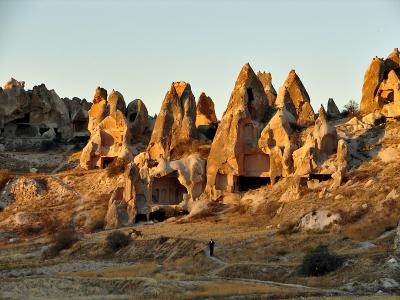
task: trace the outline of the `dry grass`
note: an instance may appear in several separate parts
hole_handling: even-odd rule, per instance
[[[88,277],[90,278],[95,277],[102,277],[111,278],[122,277],[126,278],[139,277],[149,277],[156,272],[159,267],[154,261],[146,261],[140,263],[124,267],[107,268],[99,270],[91,271],[70,272],[66,272],[58,273],[58,275],[63,276],[67,276]]]
[[[228,282],[224,281],[214,281],[205,283],[204,285],[193,291],[186,292],[183,298],[188,299],[206,297],[223,297],[240,295],[253,294],[263,294],[267,293],[282,294],[290,294],[290,289],[253,283],[247,282],[232,281]],[[293,293],[301,291],[295,288],[291,290]]]

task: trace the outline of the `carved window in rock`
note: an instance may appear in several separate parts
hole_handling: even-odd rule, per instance
[[[152,196],[152,200],[154,203],[158,203],[159,201],[160,194],[160,190],[158,189],[154,189]]]

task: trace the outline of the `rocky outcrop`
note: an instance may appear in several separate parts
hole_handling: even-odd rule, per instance
[[[258,144],[261,150],[269,156],[270,160],[270,173],[271,183],[275,183],[275,178],[282,176],[287,177],[293,170],[293,162],[291,156],[295,146],[291,144],[291,134],[294,132],[293,127],[296,123],[295,118],[284,108],[279,109],[263,130],[260,139],[258,140]]]
[[[137,139],[143,135],[145,131],[149,129],[149,121],[148,112],[146,107],[144,103],[141,99],[136,99],[129,103],[126,110],[126,114],[129,126],[133,139]]]
[[[272,77],[271,73],[262,72],[258,72],[257,75],[262,84],[264,88],[265,93],[266,93],[268,105],[272,107],[275,106],[275,102],[277,97],[277,93],[275,89],[272,84]]]
[[[130,132],[128,127],[128,123],[124,115],[121,111],[117,110],[105,118],[93,131],[88,143],[82,151],[80,159],[80,166],[85,169],[92,169],[96,167],[100,168],[104,168],[115,159],[119,158],[127,162],[133,157],[128,146],[130,139]]]
[[[121,186],[116,188],[112,194],[108,204],[108,208],[105,219],[105,229],[112,229],[126,226],[130,226],[135,224],[136,214],[136,209],[135,204],[133,199],[126,201],[124,198],[124,188]]]
[[[118,110],[121,111],[125,116],[126,110],[126,104],[124,99],[121,93],[117,92],[119,91],[112,90],[112,91],[108,97],[107,101],[109,114],[112,114]]]
[[[228,106],[223,116],[213,141],[207,163],[207,191],[214,194],[218,190],[234,190],[237,186],[235,182],[237,176],[267,176],[269,172],[267,165],[267,156],[259,149],[257,141],[262,130],[273,114],[273,108],[268,105],[267,98],[262,84],[248,63],[243,67],[236,81],[235,86],[232,92]]]
[[[90,110],[89,111],[89,117],[88,130],[92,133],[93,133],[95,129],[102,120],[108,115],[107,98],[107,92],[104,88],[98,87],[97,86],[93,99],[93,103]]]
[[[147,149],[152,159],[156,159],[162,157],[168,159],[175,159],[180,158],[173,154],[179,147],[183,147],[185,145],[190,145],[197,136],[197,133],[195,125],[196,115],[196,105],[194,97],[191,90],[190,84],[185,82],[173,82],[165,97],[155,123],[149,145]]]
[[[46,141],[52,141],[56,139],[65,141],[69,140],[75,136],[77,123],[82,122],[87,122],[88,117],[87,110],[90,105],[85,100],[84,102],[77,98],[71,101],[67,98],[61,99],[54,90],[48,90],[44,84],[34,86],[32,90],[25,91],[23,82],[12,79],[4,85],[4,89],[0,89],[0,136],[5,138],[6,148],[12,150],[22,147],[27,149],[34,148],[40,148],[42,143]]]
[[[328,99],[327,110],[327,114],[328,118],[332,119],[337,118],[340,116],[340,112],[336,104],[332,98],[330,98]]]
[[[196,126],[199,132],[208,139],[212,140],[215,135],[216,130],[218,125],[218,121],[216,116],[214,107],[214,103],[210,97],[209,97],[203,92],[200,96],[197,103],[196,112]]]
[[[388,117],[394,117],[400,115],[400,86],[399,82],[400,74],[399,58],[400,56],[398,48],[395,48],[391,54],[385,60],[377,57],[373,59],[369,67],[365,73],[364,78],[360,108],[361,113],[365,115],[370,113],[379,111],[383,113]]]
[[[310,99],[308,94],[303,84],[298,76],[295,71],[296,70],[291,70],[286,80],[279,90],[275,104],[276,107],[280,108],[285,107],[297,120],[298,125],[303,126],[308,126],[314,123],[315,119],[315,115],[312,107],[310,103]]]
[[[303,146],[297,150],[293,152],[293,157],[295,170],[295,174],[301,176],[317,172],[318,166],[322,164],[331,155],[337,151],[337,145],[338,141],[335,127],[328,122],[327,119],[326,113],[322,105],[321,106],[318,118],[315,122],[315,125],[312,131],[307,137]]]
[[[216,116],[214,107],[214,103],[210,97],[208,97],[203,91],[199,97],[196,108],[196,127],[202,126],[217,125],[218,121]]]

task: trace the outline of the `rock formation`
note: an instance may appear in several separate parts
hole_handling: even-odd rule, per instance
[[[199,97],[196,107],[196,127],[198,127],[204,125],[208,126],[209,125],[216,125],[218,122],[215,112],[214,105],[214,103],[210,97],[208,97],[203,91]]]
[[[112,91],[108,97],[107,102],[109,114],[112,114],[118,110],[121,111],[125,116],[126,110],[126,104],[122,95],[122,94],[117,91],[113,90]]]
[[[273,108],[268,105],[267,98],[262,84],[252,69],[249,64],[245,64],[242,69],[238,77],[231,95],[229,103],[220,123],[213,141],[207,163],[207,191],[215,195],[217,191],[232,191],[240,189],[240,177],[244,184],[250,184],[248,177],[261,177],[265,178],[269,175],[268,158],[258,147],[257,141],[263,128],[272,115]]]
[[[324,161],[328,159],[328,157],[337,151],[337,135],[335,127],[328,122],[327,119],[326,113],[322,105],[321,105],[318,118],[315,122],[315,125],[312,131],[307,137],[303,146],[297,150],[293,152],[293,157],[295,170],[295,174],[301,176],[314,173],[318,173],[318,166],[322,165]]]
[[[275,104],[275,106],[279,108],[284,107],[292,114],[294,115],[297,120],[297,124],[301,126],[308,126],[314,123],[315,119],[315,115],[312,107],[310,103],[310,99],[308,94],[305,88],[300,79],[296,73],[295,70],[291,70],[286,80],[279,90]]]
[[[96,91],[93,99],[93,103],[90,110],[89,111],[89,119],[88,130],[92,133],[101,121],[108,115],[107,98],[107,92],[104,88],[98,87],[97,86]]]
[[[362,91],[362,97],[360,107],[361,114],[366,114],[379,111],[383,113],[388,117],[394,117],[400,115],[400,86],[399,82],[400,74],[400,67],[399,63],[400,59],[398,48],[395,48],[391,54],[385,59],[375,57],[372,61],[364,76],[364,79]]]
[[[186,145],[190,145],[193,139],[197,137],[195,124],[196,114],[196,106],[195,99],[191,90],[190,84],[185,82],[173,82],[165,97],[155,123],[148,149],[151,158],[156,159],[162,157],[168,159],[175,159],[179,158],[174,156],[174,151]]]
[[[327,114],[328,118],[332,118],[330,119],[336,118],[340,116],[340,112],[336,104],[332,98],[330,98],[328,99],[327,110]]]
[[[120,186],[114,190],[112,194],[108,204],[108,208],[105,219],[105,229],[110,229],[134,225],[135,223],[137,213],[134,201],[130,198],[127,202],[124,198],[124,187]]]
[[[196,126],[200,133],[201,133],[209,139],[212,140],[215,134],[218,125],[218,121],[216,116],[214,107],[214,103],[210,97],[209,97],[203,92],[200,96],[197,103],[196,110]]]
[[[272,77],[271,73],[262,72],[258,72],[257,75],[261,82],[264,88],[265,93],[266,93],[268,105],[272,107],[275,106],[275,102],[277,97],[277,93],[275,89],[272,84]]]
[[[293,126],[296,125],[296,119],[284,108],[279,109],[263,130],[260,138],[258,141],[258,145],[263,152],[269,156],[270,166],[270,173],[271,183],[275,183],[275,178],[282,176],[285,177],[293,172],[293,167],[292,154],[294,146],[291,142],[291,136],[293,132]]]
[[[90,105],[82,101],[70,100],[68,98],[62,99],[56,94],[54,90],[48,90],[44,84],[35,87],[31,90],[25,91],[23,82],[12,79],[4,85],[4,89],[0,89],[0,136],[5,138],[6,148],[12,150],[19,147],[30,148],[38,148],[46,141],[58,139],[66,141],[74,137],[77,133],[75,126],[78,122],[87,122],[87,110]]]
[[[150,126],[149,123],[148,111],[144,103],[141,99],[136,99],[129,103],[126,110],[126,114],[128,122],[132,137],[132,139],[136,139],[142,136],[146,130],[148,130]]]
[[[124,115],[121,111],[117,110],[115,112],[104,118],[93,131],[88,143],[82,151],[80,161],[80,166],[85,169],[104,168],[114,160],[118,158],[127,162],[133,157],[128,146],[130,139],[130,132],[128,127],[128,123]]]

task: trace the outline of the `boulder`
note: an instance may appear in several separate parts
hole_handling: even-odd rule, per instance
[[[315,119],[315,115],[312,107],[310,104],[310,99],[308,94],[303,84],[298,76],[295,71],[296,70],[291,70],[288,76],[283,85],[279,90],[277,97],[275,106],[280,107],[278,108],[284,107],[297,118],[298,125],[303,126],[308,126],[314,123]]]
[[[191,90],[190,84],[185,82],[173,82],[165,97],[155,123],[148,148],[147,149],[152,159],[156,159],[162,157],[168,159],[177,159],[180,158],[173,154],[178,149],[186,145],[190,145],[195,138],[197,138],[197,133],[195,125],[196,117],[196,105],[194,97]]]
[[[362,118],[362,122],[369,125],[374,126],[384,123],[385,123],[386,119],[385,115],[382,113],[378,112],[374,112],[367,115]]]
[[[98,87],[97,86],[96,91],[93,99],[93,103],[88,113],[89,114],[89,118],[88,129],[91,133],[93,133],[95,129],[99,124],[102,121],[106,118],[108,114],[107,97],[107,92],[104,88]]]
[[[114,190],[108,203],[108,207],[105,219],[105,229],[111,229],[128,226],[131,226],[135,224],[136,214],[136,209],[134,201],[125,201],[124,196],[124,188],[120,186]]]
[[[340,112],[336,104],[332,98],[330,98],[328,99],[327,110],[327,114],[328,118],[336,118],[340,116]]]
[[[272,107],[275,106],[275,102],[277,97],[277,93],[275,89],[272,84],[272,77],[271,73],[262,72],[258,72],[257,75],[262,84],[264,88],[265,93],[266,93],[268,105]]]
[[[333,183],[331,187],[334,188],[338,187],[342,184],[343,180],[347,174],[348,168],[349,152],[347,143],[342,139],[340,139],[337,144],[337,148],[336,167],[336,171],[331,175],[333,179]]]
[[[230,190],[234,189],[236,185],[234,182],[236,176],[267,176],[269,172],[267,164],[268,158],[258,147],[257,141],[262,130],[273,114],[273,108],[268,105],[267,98],[262,84],[252,69],[249,64],[245,64],[242,69],[238,77],[231,95],[229,103],[220,123],[213,141],[207,163],[207,191],[215,195],[215,190]]]
[[[146,107],[144,103],[141,99],[136,99],[129,103],[126,110],[126,114],[130,130],[133,138],[137,138],[142,136],[149,126],[148,122],[149,122],[148,112]]]
[[[203,92],[200,96],[197,102],[196,111],[196,127],[203,126],[207,126],[211,125],[215,126],[219,123],[216,116],[214,107],[214,103],[210,97],[209,97]]]
[[[80,166],[84,169],[103,168],[112,161],[117,158],[121,159],[127,162],[133,157],[129,149],[128,144],[131,138],[127,120],[121,111],[118,110],[111,114],[101,121],[92,133],[88,143],[82,151],[80,159]]]
[[[340,215],[337,213],[333,213],[327,210],[316,210],[318,211],[314,211],[310,212],[301,218],[299,225],[299,229],[307,231],[308,230],[323,230],[328,227],[340,221]]]

